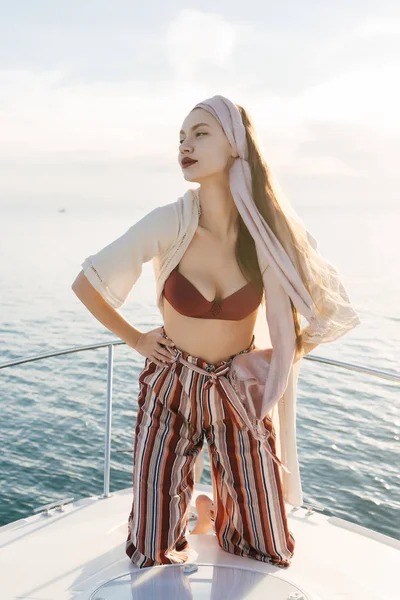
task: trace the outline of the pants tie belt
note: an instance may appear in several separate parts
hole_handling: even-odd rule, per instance
[[[209,389],[214,384],[222,397],[226,399],[228,409],[232,417],[241,430],[245,425],[251,430],[255,438],[261,442],[274,461],[290,475],[290,471],[287,467],[271,450],[268,443],[268,440],[271,434],[266,428],[262,420],[249,416],[244,406],[237,395],[227,376],[230,368],[230,361],[220,365],[215,369],[211,370],[207,370],[183,358],[182,351],[177,348],[166,347],[173,353],[174,361],[171,368],[175,369],[178,362],[182,363],[191,369],[208,377],[208,379],[205,384],[205,389]]]

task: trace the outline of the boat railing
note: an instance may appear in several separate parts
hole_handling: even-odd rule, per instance
[[[107,376],[106,399],[105,422],[104,461],[104,475],[103,494],[100,498],[108,498],[110,495],[110,478],[111,444],[112,402],[113,376],[114,356],[114,347],[118,345],[125,345],[125,341],[120,340],[99,343],[86,345],[58,350],[21,358],[0,364],[0,369],[3,369],[32,362],[79,352],[84,352],[101,348],[107,348]],[[388,380],[396,383],[400,383],[400,375],[385,371],[320,356],[308,354],[302,358],[305,360],[321,363],[342,369],[345,369]],[[36,508],[34,512],[47,511],[56,506],[60,506],[63,511],[63,504],[67,501],[56,502]],[[118,450],[118,452],[133,452],[132,448],[125,450]],[[69,498],[68,501],[74,500]]]

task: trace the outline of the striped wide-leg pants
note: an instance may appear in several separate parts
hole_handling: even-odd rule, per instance
[[[215,521],[215,532],[219,546],[228,552],[283,567],[288,567],[295,548],[295,540],[288,528],[279,467],[261,442],[255,438],[247,427],[239,427],[230,407],[220,387],[213,384],[213,379],[195,371],[178,361],[160,366],[147,358],[139,377],[138,411],[135,432],[133,467],[133,503],[128,519],[128,535],[126,541],[126,553],[132,562],[140,568],[163,564],[182,563],[188,561],[190,547],[186,535],[190,502],[194,486],[194,463],[203,445],[204,435],[208,444],[212,474]],[[174,348],[188,362],[207,370],[218,370],[230,361],[224,361],[212,366],[202,359]],[[275,433],[271,419],[267,416],[263,423],[270,433],[267,444],[275,455]],[[255,346],[250,346],[241,352],[247,352]],[[164,337],[168,337],[162,327]]]

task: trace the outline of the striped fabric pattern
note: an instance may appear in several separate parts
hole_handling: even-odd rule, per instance
[[[287,568],[295,549],[295,540],[288,528],[279,469],[264,446],[255,438],[247,427],[239,427],[220,386],[209,383],[212,379],[179,362],[160,366],[147,358],[139,377],[138,411],[135,432],[133,467],[133,503],[128,519],[128,535],[126,541],[126,553],[132,562],[140,568],[163,564],[178,564],[188,561],[190,546],[186,535],[190,502],[194,486],[194,463],[202,447],[205,436],[210,451],[215,515],[215,532],[219,545],[228,552]],[[179,350],[186,360],[203,368],[220,368],[226,361],[210,366],[204,360]],[[271,418],[265,417],[264,423],[270,434],[267,444],[275,455],[275,434]]]

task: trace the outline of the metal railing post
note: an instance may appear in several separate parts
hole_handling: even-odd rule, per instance
[[[104,462],[104,489],[103,498],[108,498],[110,495],[110,468],[111,446],[112,407],[112,394],[114,346],[111,343],[108,347],[107,378],[107,393],[106,400],[105,423],[105,439]]]

